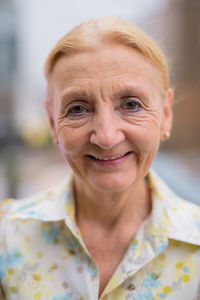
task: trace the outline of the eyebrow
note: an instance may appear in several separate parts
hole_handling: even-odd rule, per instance
[[[119,98],[121,98],[129,96],[139,96],[143,98],[144,99],[148,100],[148,92],[147,90],[144,86],[140,87],[142,86],[138,84],[136,85],[132,85],[131,84],[127,85],[121,86],[121,88],[119,88],[119,91],[114,92],[114,97]]]
[[[61,107],[64,108],[65,108],[66,104],[71,100],[75,99],[79,100],[83,100],[87,98],[87,94],[84,90],[84,89],[79,90],[75,88],[70,88],[66,90],[65,90],[61,96]]]
[[[137,86],[123,86],[125,87],[121,87],[121,89],[119,91],[115,92],[114,91],[114,96],[119,97],[125,95],[123,94],[127,95],[131,95],[135,93],[142,93],[141,89]]]
[[[67,88],[63,93],[61,96],[61,100],[63,100],[76,97],[77,96],[85,96],[88,94],[85,92],[85,88],[81,87],[69,87],[71,88]]]
[[[118,90],[113,92],[112,98],[120,99],[121,98],[129,96],[139,96],[143,98],[144,99],[148,100],[148,92],[144,86],[141,87],[141,84],[136,83],[138,84],[130,84],[118,86]],[[61,97],[61,108],[65,108],[67,103],[72,100],[75,99],[80,100],[84,100],[88,99],[88,94],[85,89],[86,88],[80,87],[71,87],[66,89]]]

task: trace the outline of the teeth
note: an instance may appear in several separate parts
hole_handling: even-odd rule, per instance
[[[98,157],[94,156],[95,159],[100,160],[106,161],[113,160],[124,156],[128,153],[124,153],[126,154],[123,154],[111,157],[112,158],[108,158]]]

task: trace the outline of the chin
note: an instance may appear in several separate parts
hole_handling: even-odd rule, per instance
[[[105,175],[101,177],[103,178],[92,178],[89,183],[93,186],[94,189],[101,192],[121,192],[129,189],[134,183],[136,179],[136,176],[133,175],[133,173],[131,177],[123,175],[116,176],[118,175]]]

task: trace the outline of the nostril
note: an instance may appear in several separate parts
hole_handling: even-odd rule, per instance
[[[102,130],[100,129],[92,132],[90,136],[90,142],[99,146],[103,149],[105,149],[107,150],[112,148],[121,143],[125,140],[125,137],[124,133],[119,130],[117,130],[115,131],[108,128],[107,130]]]

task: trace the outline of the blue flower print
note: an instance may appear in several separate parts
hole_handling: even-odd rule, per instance
[[[167,297],[167,294],[166,293],[162,293],[159,295],[161,299],[162,297],[163,299]]]
[[[190,268],[188,267],[184,267],[183,269],[184,273],[189,274],[190,272]]]
[[[68,236],[66,239],[66,243],[68,247],[74,250],[78,250],[79,253],[80,251],[80,246],[78,240],[75,240],[77,239],[71,236]]]
[[[55,240],[59,235],[61,231],[60,225],[59,227],[58,225],[51,223],[44,223],[44,227],[41,230],[41,236],[45,239],[47,244],[53,244]]]
[[[24,260],[24,257],[20,249],[16,247],[13,248],[9,251],[7,261],[8,259],[8,266],[12,268],[13,267],[19,264],[23,264]]]
[[[20,206],[19,207],[17,210],[18,211],[25,210],[30,208],[34,206],[35,204],[35,202],[29,202],[31,203],[26,203]]]
[[[131,244],[131,249],[136,250],[138,246],[138,240],[136,239],[134,239]]]
[[[92,275],[92,277],[94,277],[96,276],[98,271],[97,268],[88,255],[83,249],[80,244],[78,240],[77,240],[73,237],[70,236],[66,238],[67,247],[69,247],[69,249],[73,249],[74,251],[74,260],[78,266],[79,265],[86,266],[86,271]]]
[[[200,221],[198,220],[197,219],[196,224],[199,231],[200,231]]]
[[[144,294],[140,293],[137,295],[136,295],[134,299],[137,300],[153,300],[154,299],[153,294],[149,291],[148,291],[145,293]]]
[[[0,280],[3,280],[6,275],[7,271],[7,268],[6,263],[5,256],[2,252],[2,254],[0,254]]]
[[[135,296],[135,300],[151,300],[155,299],[152,292],[153,292],[153,289],[156,289],[163,285],[160,283],[160,280],[158,280],[158,275],[155,273],[150,273],[147,278],[143,280],[142,286],[147,290],[143,292],[138,294]]]
[[[68,190],[65,195],[66,204],[67,202],[68,204],[70,197],[70,192]]]
[[[91,275],[93,278],[97,276],[98,270],[96,266],[91,260],[90,258],[87,258],[91,261],[87,262],[88,265],[87,270]]]
[[[153,273],[149,275],[147,279],[143,280],[143,287],[145,287],[147,289],[157,288],[161,286],[161,282],[158,280],[157,279],[157,275],[154,273]]]
[[[156,255],[158,255],[164,251],[168,245],[168,240],[167,240],[163,242],[157,250],[156,248]]]

